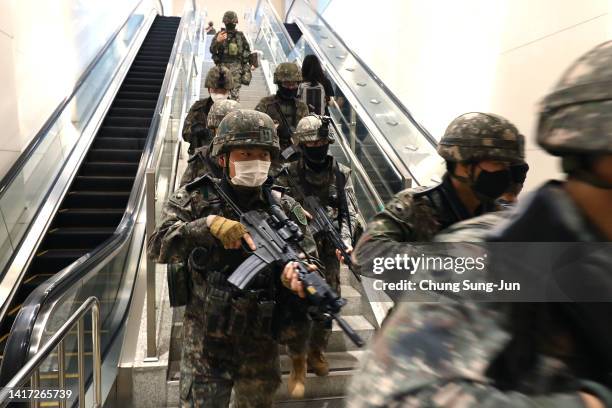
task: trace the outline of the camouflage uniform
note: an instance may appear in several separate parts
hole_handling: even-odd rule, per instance
[[[459,298],[434,304],[401,303],[371,347],[363,372],[355,378],[350,388],[350,407],[476,406],[495,407],[585,407],[578,391],[594,395],[606,406],[612,406],[609,374],[612,363],[608,353],[612,334],[604,323],[612,313],[611,303],[476,303]],[[612,41],[597,47],[576,61],[565,74],[553,93],[543,100],[537,135],[538,143],[551,154],[561,156],[565,170],[573,181],[612,189],[612,184],[592,171],[591,163],[601,155],[612,156],[612,117],[611,113],[612,93],[609,88],[601,85],[612,81]],[[436,237],[436,241],[451,242],[610,242],[609,238],[588,217],[561,182],[550,181],[534,192],[512,211],[490,214],[457,224]],[[595,287],[610,288],[606,281],[612,261],[612,251],[595,255],[588,251],[572,259],[580,259],[580,273],[587,272],[599,282],[589,282]],[[528,254],[522,254],[521,262],[528,268],[533,264]],[[572,314],[565,314],[567,304],[572,310]]]
[[[188,165],[180,181],[180,187],[206,174],[211,174],[216,178],[222,178],[223,169],[219,167],[215,160],[210,154],[212,147],[212,140],[211,138],[210,145],[198,148],[188,160]],[[237,101],[229,100],[221,100],[214,103],[207,116],[207,128],[213,137],[217,128],[222,119],[230,112],[240,109],[240,105]]]
[[[309,114],[309,110],[306,104],[294,97],[289,99],[281,98],[278,93],[276,95],[272,95],[262,98],[254,109],[268,114],[278,126],[277,130],[279,135],[281,150],[282,151],[291,145],[291,135],[300,120]],[[286,62],[278,65],[274,73],[274,83],[280,87],[282,82],[302,82],[301,72],[298,66],[293,63]],[[282,119],[283,115],[291,129],[286,129]]]
[[[239,93],[241,85],[249,85],[252,76],[250,68],[250,57],[251,53],[249,44],[243,32],[228,28],[228,29],[217,34],[211,43],[210,50],[214,63],[218,66],[226,67],[231,71],[234,83],[234,87],[230,91],[231,98],[238,101],[239,99]],[[226,11],[223,17],[223,24],[238,24],[238,19],[237,14],[232,11]],[[227,39],[222,43],[217,41],[218,35],[223,32],[227,32]]]
[[[446,173],[441,184],[430,188],[407,189],[396,194],[386,205],[384,211],[376,215],[367,227],[354,252],[354,260],[363,275],[371,274],[368,268],[373,258],[390,254],[405,253],[410,246],[405,243],[430,241],[436,233],[453,224],[480,214],[496,210],[497,206],[484,200],[472,215],[460,200],[452,183],[450,174]],[[488,159],[516,162],[522,161],[524,156],[524,138],[510,122],[498,115],[479,113],[467,113],[453,120],[448,127],[438,146],[438,153],[448,162],[471,162]]]
[[[289,163],[276,181],[281,185],[289,188],[289,194],[303,205],[306,197],[313,195],[319,198],[321,204],[325,206],[330,220],[337,220],[340,210],[340,195],[338,189],[340,187],[347,201],[348,215],[351,225],[349,226],[345,216],[342,220],[340,234],[346,245],[352,247],[352,235],[353,229],[357,223],[357,210],[353,205],[354,201],[347,197],[354,194],[349,168],[339,163],[331,156],[327,156],[325,167],[320,170],[316,170],[307,165],[303,157],[298,161]],[[326,236],[322,234],[314,237],[317,244],[318,253],[325,267],[325,279],[334,290],[340,295],[340,265],[335,253],[335,248]],[[298,145],[310,141],[315,141],[321,138],[318,133],[322,121],[314,115],[308,115],[299,122],[293,137],[294,143]],[[330,322],[315,322],[309,344],[310,350],[319,351],[325,351],[331,332]],[[345,185],[337,186],[336,171],[341,172],[345,181]],[[333,136],[328,135],[330,144],[334,142]]]
[[[200,407],[221,407],[229,405],[231,391],[234,386],[236,407],[272,407],[274,394],[281,380],[279,364],[277,334],[261,329],[260,302],[272,300],[277,302],[275,310],[280,331],[286,326],[285,322],[306,318],[304,311],[296,301],[297,297],[279,285],[277,267],[271,267],[269,271],[260,275],[248,291],[239,292],[234,288],[230,307],[212,295],[217,291],[228,291],[228,285],[224,279],[247,258],[248,254],[241,250],[226,250],[210,231],[205,218],[212,213],[230,219],[235,216],[206,183],[190,191],[183,187],[176,191],[164,205],[162,219],[148,244],[149,256],[161,263],[184,261],[196,246],[207,250],[205,274],[190,269],[191,295],[185,311],[180,387],[181,406]],[[259,146],[270,149],[274,155],[278,155],[278,140],[271,119],[255,111],[243,110],[230,114],[220,125],[213,153],[226,153],[233,146]],[[238,188],[225,178],[219,183],[243,210],[266,210],[270,205],[263,197],[261,188]],[[289,196],[282,196],[281,207],[303,228],[305,250],[311,254],[317,254],[314,242],[307,229],[303,209]],[[241,334],[228,334],[226,330],[210,331],[211,325],[231,319],[236,310],[246,314],[247,326]],[[223,312],[215,313],[220,308]]]
[[[189,154],[193,154],[197,148],[203,147],[208,145],[214,136],[206,129],[207,123],[207,116],[214,103],[211,97],[194,102],[187,115],[183,126],[182,135],[183,139],[190,144],[189,150]],[[205,81],[205,85],[207,88],[231,90],[234,86],[234,82],[229,71],[223,67],[213,67],[208,71]]]

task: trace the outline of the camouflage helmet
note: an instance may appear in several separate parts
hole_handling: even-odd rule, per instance
[[[554,155],[564,156],[573,155],[589,155],[593,153],[612,153],[612,40],[599,45],[574,62],[564,74],[554,90],[541,102],[539,121],[537,129],[537,141],[545,150]]]
[[[209,88],[218,89],[232,90],[235,86],[231,72],[227,67],[221,66],[213,66],[208,72],[205,81],[205,87]]]
[[[283,62],[276,67],[273,77],[273,81],[275,84],[279,84],[283,82],[302,82],[302,74],[300,69],[298,65],[294,63],[288,62]]]
[[[329,130],[329,117],[322,117],[315,114],[311,114],[301,119],[298,123],[292,137],[294,144],[299,144],[307,142],[312,142],[320,140],[324,137],[330,143],[334,143],[335,140],[332,134]]]
[[[499,160],[515,162],[522,162],[524,158],[524,138],[513,124],[503,117],[494,114],[477,112],[471,112],[459,116],[450,123],[439,143],[437,151],[446,161],[455,162],[460,162],[484,160]]]
[[[222,22],[225,24],[230,23],[238,24],[238,17],[235,11],[226,11],[223,16]]]
[[[241,107],[238,101],[233,100],[229,99],[225,99],[216,101],[212,106],[207,116],[207,128],[214,129],[218,127],[222,119],[229,113],[236,110],[239,110]]]
[[[243,146],[248,147],[258,147],[267,148],[273,156],[278,156],[280,149],[279,140],[273,120],[265,113],[253,110],[245,109],[240,109],[231,112],[224,117],[221,121],[217,130],[217,135],[213,138],[212,156],[217,156],[220,154],[228,152],[233,147]]]

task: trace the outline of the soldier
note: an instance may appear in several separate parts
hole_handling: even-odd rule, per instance
[[[350,176],[350,169],[336,161],[328,152],[329,144],[335,142],[328,126],[329,118],[310,115],[300,120],[293,135],[293,143],[298,146],[302,156],[299,160],[289,163],[277,180],[279,184],[289,188],[289,194],[304,206],[306,196],[316,196],[325,207],[331,220],[337,221],[340,228],[340,233],[349,253],[352,249],[352,230],[357,221],[357,212],[353,205],[354,200],[346,198],[354,192]],[[288,382],[290,394],[295,398],[303,397],[306,370],[306,363],[319,376],[326,376],[329,372],[329,366],[324,354],[331,332],[331,322],[314,320],[308,347],[308,355],[292,356],[292,372]],[[325,280],[340,295],[340,267],[334,246],[326,236],[320,233],[315,235],[319,256],[325,268]]]
[[[208,98],[199,100],[192,105],[186,117],[182,133],[183,139],[190,144],[188,152],[192,155],[198,147],[208,146],[214,135],[207,131],[206,127],[207,121],[207,116],[214,102],[228,98],[230,90],[234,87],[234,82],[228,69],[224,67],[213,67],[208,72],[205,81],[205,85],[208,89],[209,94]]]
[[[241,85],[249,85],[252,77],[251,70],[250,49],[248,41],[242,32],[235,29],[238,22],[237,14],[233,11],[225,11],[222,22],[226,25],[215,37],[211,43],[210,50],[214,63],[218,66],[227,67],[231,72],[233,77],[234,85],[230,92],[230,98],[239,101],[239,93]]]
[[[595,299],[612,297],[609,273],[612,262],[612,251],[596,250],[612,240],[612,92],[605,84],[612,82],[612,41],[600,45],[577,60],[566,72],[554,91],[542,101],[536,141],[548,152],[561,158],[567,181],[549,181],[533,193],[512,213],[489,214],[456,225],[435,239],[443,242],[482,241],[517,243],[580,242],[591,244],[562,247],[578,249],[563,256],[573,260],[571,274],[588,283],[593,302],[477,303],[458,297],[445,303],[423,305],[402,301],[372,346],[372,353],[364,363],[364,370],[351,384],[351,407],[475,406],[516,407],[612,407],[612,393],[609,374],[612,370],[612,358],[609,352],[612,336],[609,325],[603,324],[612,313],[612,305]],[[539,251],[525,252],[520,254],[523,269],[531,271],[541,255]],[[566,286],[564,294],[571,300],[577,292]],[[541,274],[551,273],[544,269]],[[558,284],[560,275],[555,275]]]
[[[176,191],[163,207],[162,220],[148,243],[149,256],[162,263],[180,262],[189,259],[190,297],[185,309],[180,386],[181,407],[228,407],[232,388],[235,389],[235,407],[272,407],[274,394],[281,381],[276,327],[282,329],[287,318],[295,319],[303,316],[303,311],[293,307],[296,297],[284,288],[288,287],[303,297],[303,288],[297,280],[296,263],[290,262],[284,268],[280,286],[276,277],[277,267],[273,266],[266,272],[260,273],[248,290],[242,291],[231,287],[226,279],[249,255],[242,247],[243,242],[254,250],[254,243],[244,226],[235,217],[228,204],[219,198],[210,184],[200,180]],[[242,210],[267,210],[270,205],[262,185],[267,178],[270,161],[278,156],[279,146],[273,122],[267,115],[251,110],[239,110],[229,114],[220,122],[218,134],[213,141],[213,156],[220,156],[220,164],[224,170],[223,179],[217,182]],[[304,247],[309,254],[317,254],[314,242],[306,227],[306,218],[301,206],[288,196],[282,196],[281,205],[286,213],[299,224],[305,234]],[[281,319],[279,325],[271,324]]]
[[[476,112],[463,114],[452,121],[440,141],[437,151],[446,161],[447,171],[441,184],[431,188],[408,189],[400,192],[386,204],[385,210],[375,216],[361,238],[354,252],[354,264],[360,267],[361,274],[370,274],[372,259],[382,254],[395,253],[394,247],[405,248],[404,242],[428,242],[439,231],[457,222],[498,209],[494,200],[507,190],[511,182],[509,168],[512,163],[522,162],[524,157],[524,138],[513,124],[504,118],[493,114]]]
[[[291,136],[296,126],[301,119],[309,114],[309,110],[306,104],[296,98],[298,86],[302,79],[301,70],[295,63],[285,62],[278,65],[275,70],[273,80],[278,88],[276,94],[262,98],[254,109],[268,114],[278,126],[277,130],[279,135],[281,152],[291,145]]]
[[[223,170],[211,155],[212,145],[212,138],[210,144],[196,149],[194,153],[188,160],[188,166],[183,175],[180,182],[180,186],[183,186],[199,177],[209,173],[216,178],[222,178]],[[226,115],[231,112],[241,108],[239,102],[232,100],[226,99],[215,102],[211,108],[207,117],[207,127],[210,135],[214,137],[219,124]]]

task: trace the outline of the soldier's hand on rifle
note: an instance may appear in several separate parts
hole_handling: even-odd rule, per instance
[[[339,261],[343,264],[345,263],[344,260],[344,259],[340,250],[336,249],[336,255]],[[346,249],[347,254],[351,255],[353,250],[353,247],[349,245],[347,245],[347,251]]]
[[[221,31],[216,37],[215,41],[221,43],[222,43],[226,40],[227,36],[227,32],[225,31]]]
[[[301,298],[306,298],[303,285],[301,281],[300,283],[298,272],[298,262],[288,262],[285,266],[281,275],[281,280],[284,286],[291,290],[295,293]],[[315,265],[310,264],[306,264],[307,268],[311,271],[315,271],[317,269]]]
[[[239,249],[242,244],[243,239],[252,251],[256,249],[255,243],[250,235],[247,231],[246,227],[239,222],[215,215],[210,215],[206,217],[206,222],[212,235],[221,241],[225,249]]]

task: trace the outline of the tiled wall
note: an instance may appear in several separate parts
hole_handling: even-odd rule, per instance
[[[528,161],[533,165],[527,181],[527,189],[533,188],[546,179],[560,175],[557,160],[543,152],[533,142],[538,102],[555,84],[566,67],[576,58],[599,43],[612,38],[611,2],[606,0],[568,1],[544,0],[427,0],[378,0],[374,8],[373,2],[364,0],[333,0],[325,12],[325,16],[334,28],[400,98],[418,120],[436,137],[441,137],[448,123],[456,116],[466,111],[490,111],[509,117],[527,137]]]

